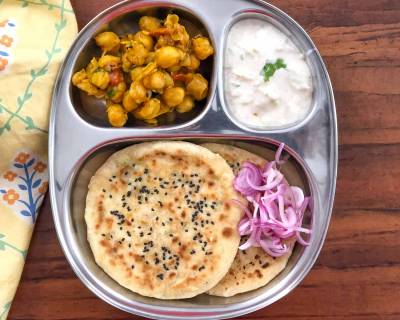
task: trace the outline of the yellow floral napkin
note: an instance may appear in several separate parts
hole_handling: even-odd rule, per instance
[[[78,32],[74,13],[68,0],[0,0],[0,320],[6,319],[21,275],[35,221],[48,184],[47,157],[48,123],[52,90],[56,75],[68,49]]]

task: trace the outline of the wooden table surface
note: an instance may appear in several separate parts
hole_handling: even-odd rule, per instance
[[[335,93],[339,126],[339,171],[334,211],[327,239],[317,263],[299,287],[287,296],[274,304],[241,319],[294,319],[298,320],[319,319],[400,319],[400,71],[400,0],[275,0],[271,2],[287,12],[307,30],[319,49],[329,70]],[[10,313],[10,319],[139,319],[114,308],[93,295],[76,277],[66,260],[59,245],[53,223],[48,196],[38,220],[21,282]],[[80,29],[100,11],[116,1],[72,0]]]

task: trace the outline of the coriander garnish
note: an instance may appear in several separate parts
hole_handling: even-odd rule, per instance
[[[265,64],[261,72],[262,76],[263,75],[265,83],[266,82],[268,82],[278,69],[286,68],[287,66],[281,58],[278,58],[274,63],[268,62]]]
[[[106,97],[108,98],[112,98],[115,94],[116,92],[115,88],[113,88],[109,89],[106,93]]]

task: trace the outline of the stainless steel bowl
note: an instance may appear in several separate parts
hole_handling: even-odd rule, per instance
[[[208,37],[214,42],[210,29],[206,22],[192,10],[179,5],[175,6],[167,3],[160,3],[156,5],[137,4],[136,9],[132,11],[124,11],[116,17],[112,14],[99,18],[98,24],[94,28],[93,23],[89,23],[78,39],[80,43],[74,56],[75,57],[73,73],[85,67],[94,56],[98,57],[101,56],[101,51],[94,42],[94,36],[99,33],[106,30],[112,30],[120,35],[139,31],[137,22],[142,15],[151,15],[161,18],[165,18],[168,13],[175,13],[180,16],[180,21],[186,28],[191,35],[195,35],[200,34]],[[201,62],[200,72],[210,83],[210,93],[207,99],[196,103],[196,107],[192,111],[185,113],[168,113],[162,116],[158,117],[159,128],[170,130],[174,128],[182,128],[200,120],[207,112],[211,105],[213,99],[216,86],[216,66],[213,56]],[[112,128],[107,119],[106,108],[104,100],[100,100],[86,94],[70,83],[70,89],[71,98],[74,108],[81,118],[87,122],[100,127]],[[142,128],[149,127],[145,122],[133,118],[133,116],[129,116],[126,127]],[[90,37],[83,37],[83,34],[91,33]]]
[[[151,318],[164,319],[211,319],[228,318],[254,311],[270,304],[284,296],[300,283],[312,267],[322,246],[329,223],[335,190],[337,163],[337,129],[334,99],[328,75],[319,53],[303,29],[282,11],[264,2],[247,0],[193,0],[189,1],[181,0],[140,0],[123,2],[106,10],[91,21],[82,31],[70,50],[59,75],[54,93],[50,127],[49,153],[51,198],[54,218],[58,236],[66,257],[79,278],[99,297],[122,310]],[[204,294],[191,299],[167,301],[144,297],[128,290],[119,285],[106,274],[96,264],[86,239],[86,226],[83,218],[88,181],[95,171],[112,152],[131,144],[154,139],[164,139],[187,140],[195,143],[214,141],[237,145],[270,159],[279,142],[286,143],[291,159],[284,169],[289,182],[303,187],[313,198],[313,211],[305,220],[305,225],[312,226],[313,232],[309,247],[296,246],[287,268],[265,287],[229,298],[214,297]],[[216,54],[213,61],[209,101],[188,119],[178,120],[175,124],[151,128],[142,127],[122,128],[109,128],[102,117],[98,118],[88,109],[93,101],[88,102],[70,86],[72,73],[84,64],[93,48],[91,43],[93,35],[109,25],[122,31],[131,31],[131,19],[137,18],[137,12],[165,12],[171,8],[210,35],[216,47]],[[229,113],[224,101],[222,68],[225,40],[228,29],[245,12],[263,15],[286,30],[303,51],[312,70],[315,86],[313,107],[306,119],[292,126],[265,131],[240,125]]]

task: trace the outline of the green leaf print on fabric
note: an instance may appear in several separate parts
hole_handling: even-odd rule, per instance
[[[0,314],[0,320],[6,320],[6,315],[8,312],[11,306],[11,301],[10,301],[5,304],[4,305]]]
[[[0,113],[4,113],[3,112],[10,114],[8,115],[13,115],[18,119],[26,124],[26,130],[30,130],[34,129],[42,132],[47,133],[47,131],[36,126],[32,118],[28,116],[26,117],[25,118],[14,112],[13,112],[1,104],[1,98],[0,100]],[[2,132],[2,131],[9,130],[7,131],[11,130],[11,126],[9,124],[6,126],[2,126],[4,127],[0,128],[0,136]]]
[[[48,10],[52,10],[56,8],[57,9],[61,9],[65,11],[66,12],[73,13],[73,10],[71,9],[65,8],[62,6],[52,3],[50,3],[46,0],[33,1],[27,0],[18,0],[21,4],[22,7],[28,7],[29,5],[46,6],[48,7]],[[0,0],[0,4],[2,1],[3,0]]]
[[[55,23],[55,27],[58,32],[60,32],[64,27],[65,29],[66,23],[67,25],[67,20],[65,19],[61,20],[59,23]]]
[[[17,119],[23,122],[27,125],[24,129],[29,130],[36,130],[47,133],[47,130],[38,127],[30,117],[23,117],[19,114],[23,109],[27,101],[33,96],[32,87],[37,79],[47,74],[49,66],[55,55],[61,52],[61,49],[57,47],[61,31],[67,26],[67,21],[64,17],[64,13],[69,11],[64,6],[64,0],[61,1],[61,5],[50,4],[46,1],[42,0],[38,2],[22,0],[18,0],[23,4],[21,5],[25,7],[31,4],[34,5],[49,5],[60,9],[60,20],[55,25],[56,33],[51,48],[44,51],[47,57],[47,60],[43,66],[36,70],[31,70],[30,73],[31,78],[22,94],[16,98],[17,107],[16,111],[13,111],[2,104],[0,98],[0,110],[8,113],[9,117],[0,128],[0,136],[6,131],[10,131],[12,128],[12,120]]]
[[[22,255],[22,256],[24,260],[26,259],[27,251],[28,250],[22,250],[9,243],[4,240],[5,236],[4,234],[0,234],[0,251],[4,251],[8,248],[7,247],[17,252]],[[1,320],[1,316],[0,318]]]

